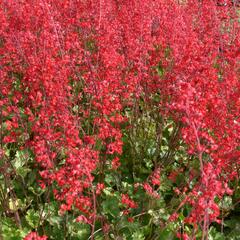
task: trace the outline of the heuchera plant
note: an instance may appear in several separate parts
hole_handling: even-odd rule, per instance
[[[0,165],[4,176],[7,180],[7,149],[13,145],[19,150],[29,149],[34,153],[35,165],[39,172],[42,188],[52,189],[55,199],[61,202],[60,213],[75,211],[78,215],[77,221],[88,223],[92,227],[91,239],[94,239],[96,224],[100,221],[104,232],[108,234],[111,221],[102,215],[102,202],[108,190],[105,186],[107,177],[122,172],[125,165],[124,159],[124,134],[137,135],[136,125],[141,128],[140,117],[146,113],[145,122],[154,114],[162,117],[154,122],[157,134],[156,146],[160,144],[168,118],[176,129],[175,140],[169,141],[167,158],[157,157],[149,168],[153,172],[142,178],[133,176],[132,190],[114,189],[109,196],[118,196],[118,204],[122,206],[123,213],[128,215],[131,223],[135,217],[131,218],[142,205],[142,199],[137,197],[137,192],[142,191],[150,198],[157,202],[161,200],[161,185],[166,179],[162,175],[170,170],[166,158],[172,165],[175,160],[173,152],[177,152],[182,147],[174,144],[180,141],[187,156],[183,164],[188,170],[171,169],[168,181],[174,182],[181,171],[188,175],[188,181],[175,190],[179,202],[173,211],[169,221],[177,221],[182,208],[186,207],[190,210],[184,220],[184,224],[193,227],[185,233],[177,233],[180,239],[195,239],[200,229],[202,239],[207,239],[210,223],[221,222],[219,203],[223,197],[235,193],[228,183],[239,180],[240,147],[240,120],[239,39],[239,6],[237,1],[159,0],[138,1],[134,0],[84,0],[40,0],[36,1],[2,0],[0,6],[0,102],[1,133],[0,157],[6,164]],[[46,239],[33,232],[24,239]],[[133,140],[131,147],[137,146]]]

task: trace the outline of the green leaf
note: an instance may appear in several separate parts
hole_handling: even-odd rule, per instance
[[[26,228],[20,229],[18,229],[18,228],[15,224],[12,219],[8,218],[3,218],[5,219],[1,219],[1,235],[0,237],[3,237],[0,239],[9,240],[22,240],[26,235],[29,231],[30,230]]]
[[[209,234],[208,239],[211,240],[224,240],[226,239],[220,232],[216,232],[218,231],[213,227],[211,227],[209,231]]]
[[[119,202],[118,198],[113,196],[113,197],[108,196],[104,202],[103,200],[102,207],[103,205],[103,210],[105,214],[109,214],[113,217],[115,217],[119,216],[120,212],[119,205],[118,207]]]
[[[145,239],[144,235],[141,230],[139,230],[135,232],[132,234],[132,239],[135,240],[144,240]]]
[[[67,224],[68,232],[72,240],[72,236],[75,239],[80,239],[87,240],[90,235],[90,226],[86,224],[80,223],[73,220],[69,220]]]
[[[32,228],[36,228],[38,226],[40,218],[40,214],[37,212],[36,212],[32,209],[31,209],[29,210],[28,211],[26,216],[26,220],[28,223]]]
[[[28,173],[31,172],[31,169],[23,167],[17,169],[17,173],[23,178],[25,178]]]
[[[161,240],[172,240],[174,237],[174,235],[172,231],[167,228],[163,230],[160,234],[158,239]]]

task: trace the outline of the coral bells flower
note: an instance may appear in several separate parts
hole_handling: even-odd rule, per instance
[[[85,143],[90,145],[94,145],[95,143],[95,141],[93,137],[91,136],[84,136],[84,140],[83,138],[84,142]]]
[[[112,161],[112,167],[114,170],[118,169],[121,164],[120,161],[119,157],[115,157]]]
[[[76,222],[84,223],[88,224],[89,222],[89,220],[83,215],[81,215],[76,218]]]
[[[105,186],[104,187],[104,183],[98,183],[96,187],[96,193],[97,195],[101,194],[101,193]]]
[[[168,177],[168,179],[172,181],[173,182],[175,182],[177,177],[179,174],[180,173],[176,171],[172,171]]]
[[[150,178],[151,180],[152,185],[155,186],[160,186],[160,168],[157,168],[153,173]]]
[[[174,221],[178,218],[179,214],[178,213],[174,213],[169,217],[169,221]]]
[[[152,185],[151,187],[149,183],[145,183],[142,185],[144,190],[146,191],[148,195],[154,198],[158,198],[156,199],[160,198],[160,196],[157,192],[153,190]]]
[[[103,232],[107,234],[108,232],[109,234],[110,229],[110,225],[106,223],[103,225]]]
[[[127,221],[131,223],[135,222],[133,221],[135,220],[131,217],[127,218]]]
[[[40,236],[35,232],[31,232],[23,239],[26,240],[47,240],[48,239],[47,236]]]
[[[127,194],[122,194],[121,199],[122,205],[123,203],[126,207],[131,208],[137,208],[137,204],[132,200],[131,200]]]
[[[178,239],[187,240],[189,240],[190,239],[188,235],[184,233],[179,233],[179,231],[176,235]]]

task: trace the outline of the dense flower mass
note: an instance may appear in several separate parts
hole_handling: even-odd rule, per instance
[[[191,209],[185,220],[186,224],[198,225],[202,228],[204,238],[210,224],[219,220],[220,211],[218,203],[225,195],[232,195],[233,191],[228,184],[239,178],[240,150],[240,90],[239,67],[240,55],[239,6],[236,1],[160,0],[139,1],[135,0],[63,0],[25,0],[1,0],[0,5],[0,98],[1,132],[0,158],[3,158],[9,146],[14,143],[18,148],[32,150],[43,185],[53,189],[54,197],[62,203],[60,212],[75,211],[80,215],[79,222],[83,219],[94,228],[95,222],[100,221],[106,224],[101,216],[97,200],[104,191],[104,182],[108,173],[118,173],[123,155],[125,134],[129,132],[136,135],[135,126],[140,126],[140,116],[145,104],[149,104],[149,117],[159,114],[162,118],[155,120],[157,139],[162,139],[163,124],[168,118],[178,127],[175,136],[184,145],[187,156],[183,163],[188,167],[189,182],[181,186],[184,191],[174,216],[186,205]],[[174,158],[170,150],[164,163],[154,160],[151,173],[144,181],[136,180],[149,197],[162,198],[158,192],[163,181],[160,176],[170,164],[166,163]],[[138,209],[137,197],[132,200],[125,191],[121,193],[121,202],[128,208]],[[180,171],[172,169],[169,175],[169,181],[175,182]],[[168,147],[181,150],[173,138]],[[42,239],[34,232],[25,239]],[[195,166],[191,165],[194,160]]]

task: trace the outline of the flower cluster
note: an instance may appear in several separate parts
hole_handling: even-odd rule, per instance
[[[26,240],[46,240],[49,239],[45,236],[40,236],[35,232],[31,232],[23,239]]]

